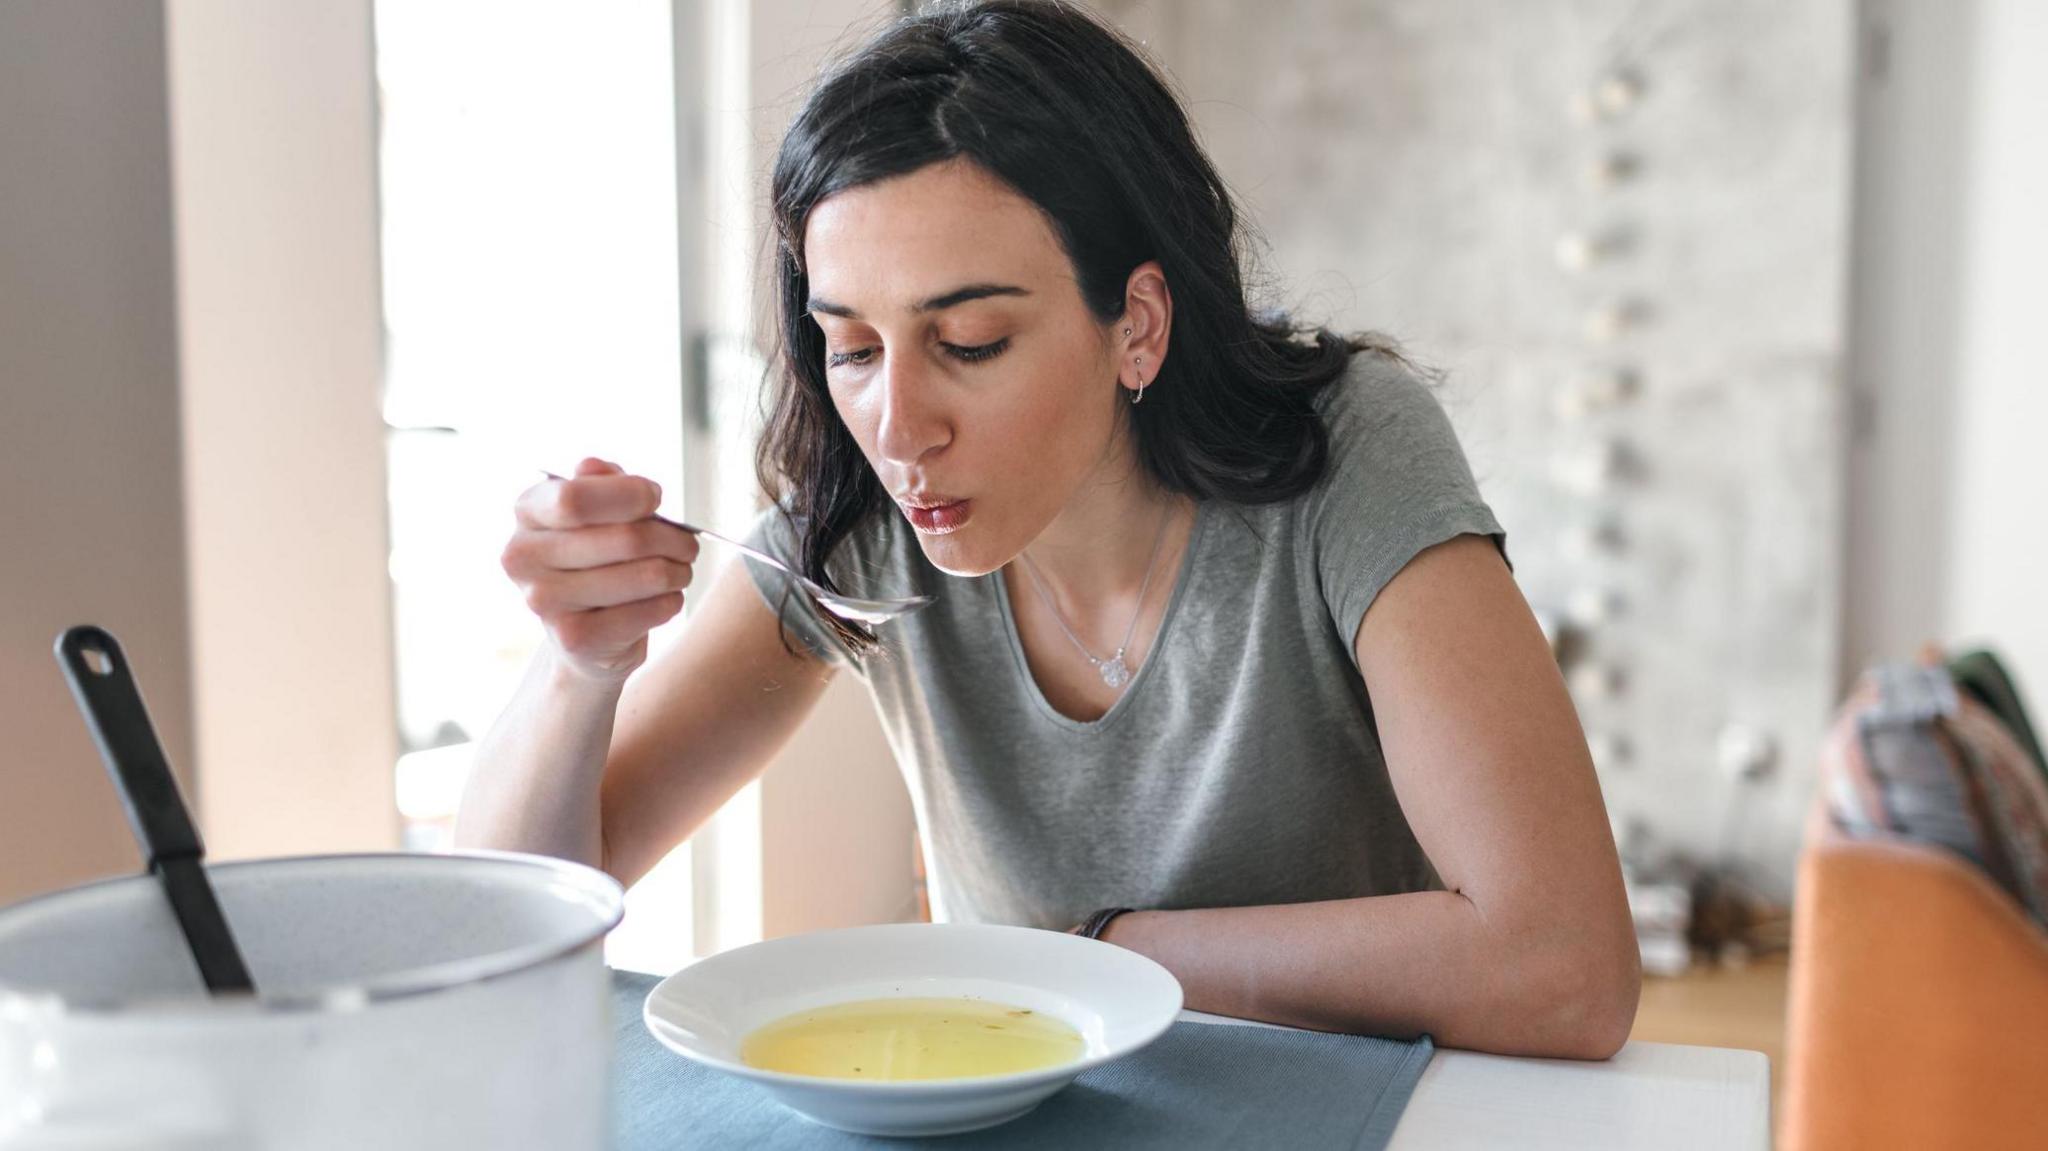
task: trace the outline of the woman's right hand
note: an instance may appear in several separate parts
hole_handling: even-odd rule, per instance
[[[522,591],[528,605],[542,621],[556,656],[579,675],[616,686],[646,660],[648,632],[680,613],[699,547],[692,534],[653,518],[661,498],[660,486],[605,461],[589,458],[580,462],[572,479],[549,479],[523,492],[515,505],[516,530],[501,555],[501,566]]]

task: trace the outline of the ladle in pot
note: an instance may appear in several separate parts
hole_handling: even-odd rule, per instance
[[[203,868],[204,847],[185,806],[122,649],[111,633],[90,624],[69,628],[58,637],[54,651],[118,791],[149,871],[158,876],[210,994],[254,993],[255,988]]]

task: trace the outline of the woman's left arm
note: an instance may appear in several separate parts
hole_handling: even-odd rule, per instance
[[[1519,1055],[1604,1059],[1620,1049],[1632,1027],[1640,985],[1639,956],[1612,836],[1581,728],[1547,643],[1492,542],[1469,534],[1425,550],[1378,594],[1354,640],[1391,777],[1406,817],[1446,890],[1303,904],[1129,913],[1115,919],[1102,937],[1161,962],[1181,980],[1192,1009],[1316,1029],[1391,1035],[1430,1034],[1439,1045]]]

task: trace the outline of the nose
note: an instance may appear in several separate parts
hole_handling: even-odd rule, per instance
[[[886,356],[880,370],[881,409],[876,438],[876,452],[885,462],[900,466],[914,466],[951,441],[951,428],[936,387],[941,383],[916,356]]]

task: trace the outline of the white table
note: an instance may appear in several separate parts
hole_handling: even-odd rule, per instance
[[[1391,1140],[1390,1151],[1459,1151],[1503,1148],[1586,1151],[1656,1148],[1662,1151],[1766,1151],[1770,1146],[1770,1090],[1768,1057],[1753,1051],[1630,1041],[1613,1059],[1600,1063],[1508,1057],[1439,1048],[1421,1078]],[[1268,1025],[1185,1010],[1180,1017],[1187,1021],[1252,1026]]]

